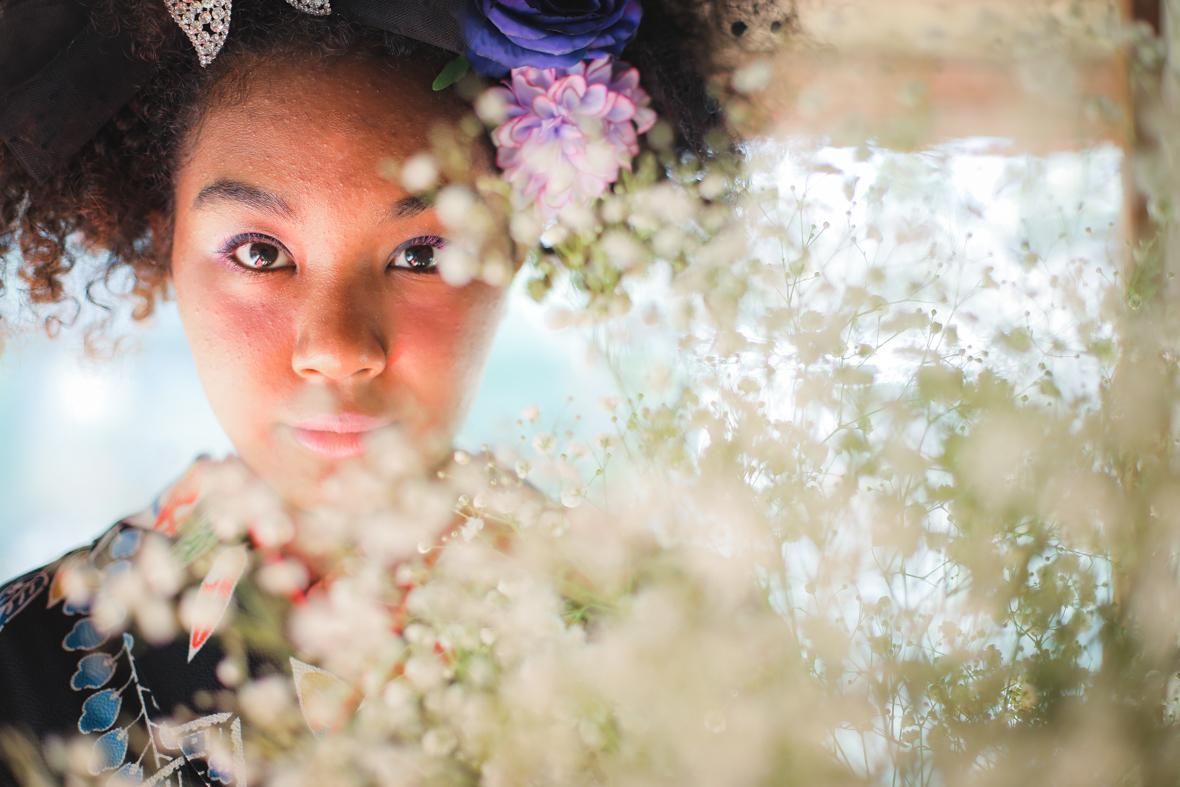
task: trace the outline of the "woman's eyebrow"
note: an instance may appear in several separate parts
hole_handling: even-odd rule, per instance
[[[294,218],[294,212],[285,200],[278,195],[247,183],[230,179],[219,179],[200,190],[193,202],[193,209],[198,209],[214,203],[227,201],[235,202],[260,211],[267,212],[286,219]]]
[[[239,203],[254,209],[274,214],[280,217],[289,219],[294,218],[294,211],[282,197],[274,193],[247,183],[230,179],[219,179],[201,189],[193,201],[193,208],[198,209],[219,202],[227,201]],[[396,201],[391,208],[390,217],[397,219],[411,218],[425,212],[429,207],[428,201],[416,196],[407,196]]]
[[[429,205],[426,200],[416,196],[408,196],[396,201],[393,206],[391,213],[392,218],[410,218],[419,215],[428,209]]]

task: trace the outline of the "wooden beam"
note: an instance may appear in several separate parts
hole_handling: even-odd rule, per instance
[[[1126,0],[887,0],[795,0],[800,40],[815,46],[844,53],[896,54],[900,56],[974,60],[987,59],[1003,62],[1051,53],[1068,56],[1075,61],[1106,60],[1116,53],[1118,31],[1127,17]]]
[[[999,137],[1022,149],[1036,151],[1075,149],[1102,142],[1125,144],[1131,135],[1125,75],[1115,62],[1090,64],[1062,63],[1025,64],[1022,68],[990,62],[874,56],[804,57],[783,56],[774,61],[773,92],[760,106],[773,134],[821,137],[837,144],[855,144],[866,140],[901,149],[914,149],[964,137]],[[997,142],[998,149],[1009,143]]]
[[[737,72],[762,57],[770,67],[769,89],[751,99],[749,132],[812,137],[846,145],[866,141],[910,150],[970,136],[1007,139],[996,147],[1037,152],[1074,149],[1102,143],[1130,145],[1134,137],[1123,36],[1135,0],[796,0],[797,28],[792,38],[772,54],[734,50],[728,60]]]

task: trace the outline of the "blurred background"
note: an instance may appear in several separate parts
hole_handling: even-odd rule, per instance
[[[1123,24],[1142,11],[1121,0],[983,0],[961,3],[802,0],[767,4],[789,13],[799,44],[783,48],[770,63],[761,58],[767,37],[754,28],[720,45],[738,80],[775,87],[751,99],[750,117],[763,137],[775,139],[763,171],[787,193],[806,195],[809,212],[844,218],[810,253],[883,243],[880,236],[906,232],[919,215],[962,246],[963,259],[987,262],[997,279],[1038,276],[1048,284],[1079,259],[1118,259],[1127,211],[1122,149],[1135,138],[1123,45],[1129,34]],[[93,537],[120,516],[139,510],[198,453],[223,454],[231,449],[203,398],[173,305],[167,304],[145,325],[116,324],[113,334],[128,339],[112,359],[85,359],[76,335],[50,340],[32,331],[10,338],[0,362],[0,578],[17,574]],[[520,439],[520,413],[537,406],[552,430],[569,429],[590,437],[606,418],[598,402],[615,392],[619,365],[603,363],[603,330],[553,327],[553,304],[539,306],[524,295],[519,278],[493,350],[482,387],[459,443],[470,448]],[[1000,296],[980,313],[995,321],[978,327],[981,340],[1035,316],[1051,322],[1051,310]],[[921,264],[923,250],[911,243],[901,252],[891,265]],[[634,319],[607,330],[616,338],[649,329]],[[804,221],[801,207],[783,204],[784,224]],[[652,282],[635,299],[658,302],[661,284]],[[629,368],[643,370],[649,363],[631,348]],[[1095,265],[1085,275],[1112,276]],[[11,315],[16,302],[11,294],[3,308]],[[768,26],[782,15],[764,13]],[[870,223],[877,237],[861,237]],[[888,210],[878,210],[888,189]]]

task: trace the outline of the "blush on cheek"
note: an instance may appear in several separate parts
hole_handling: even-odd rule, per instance
[[[240,301],[229,299],[223,301],[210,316],[213,324],[211,328],[220,344],[241,347],[255,347],[260,349],[280,343],[285,321],[282,314],[270,306],[256,301]]]
[[[235,370],[235,376],[243,382],[242,374],[253,376],[274,368],[285,360],[287,367],[290,362],[289,352],[284,360],[282,355],[289,341],[286,337],[285,322],[282,315],[262,304],[231,299],[213,300],[214,305],[203,310],[195,326],[197,335],[189,334],[194,343],[202,346],[204,352],[214,356],[208,359],[212,366]]]
[[[244,444],[266,434],[278,404],[285,400],[290,370],[290,342],[282,313],[260,303],[210,294],[202,297],[200,309],[188,315],[185,326],[199,372],[217,417],[240,452],[245,453],[250,449]]]
[[[394,343],[401,353],[394,368],[398,386],[412,407],[422,430],[446,434],[457,427],[478,387],[478,380],[497,322],[502,291],[485,285],[469,285],[460,289],[447,288],[440,290],[440,297],[428,307],[415,310],[414,320],[405,320]]]

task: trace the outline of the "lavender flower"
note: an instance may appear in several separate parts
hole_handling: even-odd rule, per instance
[[[514,66],[569,67],[581,61],[621,52],[634,35],[643,13],[639,0],[500,0],[474,0],[472,11],[465,16],[462,23],[468,59],[476,70],[487,76],[504,77]]]
[[[523,203],[535,203],[543,215],[550,218],[571,202],[587,204],[602,194],[618,177],[620,168],[631,169],[631,161],[639,152],[638,135],[650,130],[656,119],[648,94],[640,87],[638,70],[603,57],[565,69],[524,67],[514,69],[506,86],[493,88],[507,107],[506,121],[495,129],[492,136],[498,148],[497,164]]]

